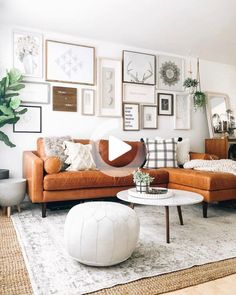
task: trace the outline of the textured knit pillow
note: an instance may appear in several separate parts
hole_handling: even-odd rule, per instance
[[[92,156],[92,145],[90,144],[84,145],[80,143],[75,143],[67,141],[64,142],[65,149],[65,153],[68,157],[65,162],[65,163],[71,165],[65,170],[69,171],[90,170],[95,170],[96,166]]]
[[[164,140],[158,140],[145,138],[144,140],[146,148],[146,162],[144,166],[144,168],[153,169],[167,167],[178,167],[177,162],[177,156],[176,152],[177,148],[177,140],[173,138]]]
[[[190,160],[190,154],[189,156],[190,150],[190,141],[187,137],[186,139],[182,139],[182,140],[177,142],[177,161],[178,165],[183,165]]]

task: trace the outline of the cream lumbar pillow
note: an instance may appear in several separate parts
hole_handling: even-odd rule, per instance
[[[93,170],[97,169],[96,168],[95,162],[94,162],[92,154],[92,145],[90,144],[85,145],[80,143],[75,143],[67,141],[64,141],[65,153],[68,156],[65,162],[66,163],[70,165],[66,170],[69,171]]]

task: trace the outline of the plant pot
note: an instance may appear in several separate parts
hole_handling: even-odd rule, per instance
[[[149,189],[149,184],[143,183],[144,182],[139,182],[137,183],[136,184],[136,191],[140,193],[148,193]]]

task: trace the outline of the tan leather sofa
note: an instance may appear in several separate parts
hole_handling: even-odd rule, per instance
[[[111,162],[108,159],[108,140],[102,140],[92,143],[93,147],[93,156],[99,170],[92,171],[58,172],[60,167],[58,157],[45,157],[43,138],[37,139],[37,151],[25,151],[23,155],[23,174],[27,181],[27,191],[32,203],[42,203],[42,217],[46,217],[46,204],[50,202],[73,200],[79,200],[93,198],[100,198],[116,196],[117,192],[134,186],[131,172],[136,168],[142,165],[145,160],[145,148],[143,142],[126,142],[133,147],[129,152]],[[203,216],[207,218],[207,205],[212,202],[232,199],[236,199],[236,176],[226,173],[220,173],[197,171],[188,169],[174,168],[165,168],[161,169],[145,169],[155,179],[152,185],[186,190],[199,193],[204,196],[203,209]],[[190,155],[192,159],[212,159],[212,156],[206,154],[192,153]],[[89,143],[89,140],[73,140],[85,144]]]

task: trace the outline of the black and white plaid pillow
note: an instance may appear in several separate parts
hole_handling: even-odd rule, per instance
[[[146,148],[147,155],[146,156],[146,162],[144,166],[144,168],[153,169],[167,167],[178,167],[177,162],[177,156],[176,152],[177,146],[177,140],[174,138],[164,140],[157,140],[145,138],[144,140]]]

